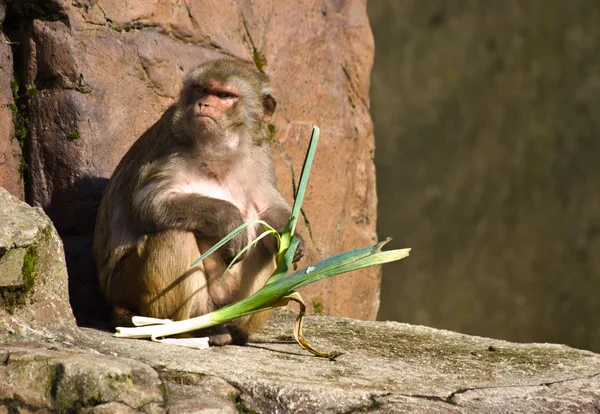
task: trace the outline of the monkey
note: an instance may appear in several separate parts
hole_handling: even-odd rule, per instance
[[[261,225],[251,225],[193,268],[190,264],[226,235],[246,221],[254,219],[264,220],[281,233],[289,219],[291,210],[276,186],[272,153],[270,149],[268,124],[277,105],[266,76],[246,63],[231,59],[221,59],[202,64],[190,72],[185,79],[178,100],[146,131],[135,141],[114,170],[101,201],[95,226],[93,248],[100,287],[111,307],[138,315],[175,320],[181,320],[205,314],[253,294],[264,285],[275,268],[275,256],[278,249],[276,237],[268,236],[246,252],[223,277],[226,267],[248,242],[256,237]],[[220,346],[230,344],[245,345],[249,333],[261,328],[269,314],[261,312],[197,333],[209,336],[209,344]],[[303,257],[302,240],[294,256],[294,263]]]

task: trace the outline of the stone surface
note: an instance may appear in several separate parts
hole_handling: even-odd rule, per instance
[[[306,413],[373,412],[377,413],[424,412],[450,413],[467,412],[505,413],[556,412],[595,412],[600,406],[600,355],[559,345],[543,344],[519,344],[392,322],[366,322],[343,318],[309,317],[305,327],[305,336],[317,348],[326,350],[337,349],[345,353],[334,361],[317,358],[300,349],[291,336],[295,312],[279,310],[263,332],[254,336],[247,347],[230,346],[199,351],[139,340],[115,338],[109,333],[86,328],[69,344],[13,343],[0,345],[0,358],[6,362],[0,366],[0,406],[50,410],[76,408],[92,412],[193,412],[238,412],[243,409],[259,412]]]
[[[378,52],[372,78],[372,111],[377,137],[377,173],[380,203],[379,235],[395,235],[394,245],[414,247],[410,259],[384,268],[381,317],[524,342],[559,342],[600,352],[600,330],[596,328],[600,305],[598,270],[600,266],[600,164],[597,159],[600,152],[600,3],[594,1],[492,2],[393,0],[368,2]]]
[[[15,136],[15,131],[11,107],[16,108],[11,87],[11,82],[13,79],[13,55],[10,43],[8,39],[0,28],[0,186],[5,188],[12,194],[24,200],[24,191],[20,168],[22,157],[22,153],[18,141]],[[0,26],[4,23],[6,8],[5,0],[0,0]]]
[[[0,357],[4,362],[3,367],[0,371],[0,391],[5,407],[31,408],[59,412],[72,412],[98,406],[105,409],[110,408],[117,411],[119,406],[144,412],[153,412],[152,408],[162,405],[164,395],[158,373],[147,365],[131,360],[82,352],[76,353],[66,349],[50,349],[38,346],[16,344],[0,347]]]
[[[373,56],[373,43],[364,0],[325,2],[232,1],[224,2],[159,1],[151,4],[141,0],[124,2],[111,0],[67,2],[59,0],[44,2],[45,11],[35,19],[17,13],[19,2],[10,12],[28,22],[16,36],[24,47],[19,49],[25,86],[35,86],[38,93],[28,101],[29,129],[31,137],[30,166],[31,202],[45,209],[64,241],[71,282],[71,301],[80,324],[86,316],[101,317],[103,307],[89,298],[97,297],[91,255],[91,234],[97,206],[108,177],[129,146],[176,98],[184,72],[207,59],[228,56],[248,61],[267,61],[259,64],[271,78],[279,104],[274,119],[277,142],[273,144],[279,186],[287,200],[292,201],[293,188],[297,182],[313,123],[321,126],[322,137],[304,204],[304,214],[299,229],[307,244],[304,264],[347,249],[372,244],[375,239],[376,201],[373,156],[373,135],[368,106],[369,75]],[[371,269],[324,281],[303,290],[306,300],[321,312],[374,320],[379,304],[379,270]]]
[[[61,241],[51,222],[41,209],[31,207],[10,194],[0,186],[0,335],[17,335],[22,338],[43,339],[72,338],[77,329],[68,299],[67,273]]]

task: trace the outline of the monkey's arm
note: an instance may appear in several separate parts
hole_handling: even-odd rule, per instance
[[[211,198],[197,194],[179,194],[150,197],[134,197],[131,207],[133,211],[131,217],[137,219],[136,224],[143,233],[151,233],[174,229],[189,230],[202,237],[214,238],[218,240],[222,238],[239,226],[244,223],[241,213],[233,204],[223,200]],[[247,232],[243,231],[227,243],[221,250],[221,255],[225,261],[231,260],[248,243]]]

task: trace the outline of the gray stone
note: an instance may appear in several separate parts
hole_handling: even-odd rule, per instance
[[[66,349],[54,348],[49,349],[40,347],[15,345],[10,347],[4,346],[0,347],[4,363],[0,373],[0,394],[5,405],[11,404],[25,408],[31,407],[59,412],[66,412],[110,404],[141,411],[150,412],[146,408],[163,402],[163,392],[157,372],[146,365],[135,361],[83,352],[76,353]]]
[[[73,337],[76,327],[69,303],[67,283],[67,275],[63,250],[61,241],[51,222],[40,208],[33,208],[10,194],[0,186],[0,271],[2,275],[0,279],[0,335],[9,333],[16,334],[26,338],[63,339]]]
[[[84,328],[69,345],[57,345],[41,342],[0,345],[0,361],[0,405],[52,410],[79,408],[84,412],[130,412],[134,411],[182,413],[195,412],[234,412],[245,409],[258,412],[303,413],[375,412],[379,413],[422,412],[451,413],[455,412],[518,413],[541,412],[594,412],[600,405],[600,355],[559,345],[545,344],[519,344],[392,322],[365,322],[349,319],[325,317],[309,317],[305,325],[305,337],[317,348],[323,350],[335,349],[345,353],[334,361],[318,358],[302,350],[291,337],[295,312],[283,310],[276,313],[263,331],[255,335],[247,347],[231,346],[200,351],[141,340],[115,338],[111,333]]]
[[[0,287],[10,287],[23,286],[24,284],[22,271],[27,250],[23,248],[15,248],[10,250],[9,250],[2,256],[0,256]]]

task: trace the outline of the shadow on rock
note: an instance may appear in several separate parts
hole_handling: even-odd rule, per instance
[[[98,209],[105,188],[109,179],[97,177],[84,177],[70,187],[54,191],[51,203],[47,210],[63,241],[69,278],[69,297],[75,318],[79,326],[91,326],[105,329],[110,326],[110,309],[105,301],[98,284],[92,249],[94,227]]]

